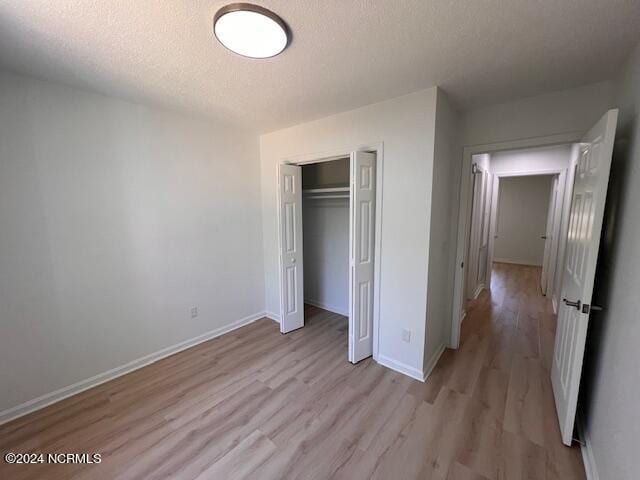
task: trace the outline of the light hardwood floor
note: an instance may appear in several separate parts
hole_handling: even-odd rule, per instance
[[[547,300],[538,293],[538,268],[495,264],[492,293],[485,292],[469,306],[459,351],[446,350],[425,385],[385,368],[368,359],[355,366],[347,363],[346,318],[310,307],[306,328],[281,336],[275,323],[266,319],[200,345],[0,427],[1,452],[100,452],[104,462],[96,465],[8,465],[0,459],[0,478],[93,479],[247,479],[415,479],[581,479],[585,476],[578,447],[566,448],[560,441],[548,372],[553,345],[555,320]]]

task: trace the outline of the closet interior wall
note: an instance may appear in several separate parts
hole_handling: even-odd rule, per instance
[[[346,158],[337,160],[306,165],[302,167],[303,196],[303,241],[304,263],[304,299],[306,303],[343,315],[348,316],[349,272],[349,205],[350,159]]]

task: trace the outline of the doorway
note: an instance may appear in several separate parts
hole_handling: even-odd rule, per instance
[[[549,208],[542,269],[538,278],[540,294],[548,294],[550,284],[553,307],[553,329],[555,340],[549,372],[562,439],[567,446],[572,444],[587,328],[591,310],[602,307],[591,305],[599,243],[618,113],[615,108],[605,113],[595,125],[577,141],[571,142],[571,161],[560,169],[545,170],[541,162],[532,163],[529,155],[520,155],[521,159],[511,158],[511,172],[501,171],[499,160],[512,156],[507,150],[522,149],[543,145],[547,148],[563,144],[559,139],[570,140],[572,134],[479,147],[465,148],[461,189],[457,256],[460,268],[455,271],[451,347],[458,348],[460,339],[460,327],[465,314],[466,277],[474,266],[467,264],[481,244],[471,242],[475,238],[470,232],[482,212],[473,213],[472,205],[477,205],[474,175],[474,156],[481,154],[491,155],[490,172],[496,175],[495,182],[500,182],[500,177],[551,174],[555,177],[549,191]],[[536,306],[527,300],[524,317]],[[494,254],[495,244],[489,246],[489,259]],[[522,300],[519,295],[509,301]],[[525,164],[524,171],[517,171]]]
[[[283,334],[305,326],[305,303],[348,317],[348,360],[354,363],[373,355],[376,337],[376,256],[376,238],[378,227],[376,219],[376,202],[378,194],[377,156],[376,152],[354,151],[348,155],[302,162],[280,164],[278,173],[281,313],[280,329]]]
[[[451,338],[451,346],[455,348],[459,345],[460,326],[466,314],[466,305],[469,300],[476,298],[482,291],[491,287],[493,263],[495,259],[516,263],[534,264],[544,269],[544,289],[541,275],[538,283],[541,293],[549,298],[557,309],[560,285],[559,263],[563,261],[573,178],[573,166],[577,160],[579,146],[570,134],[531,141],[513,142],[465,149],[465,162],[469,166],[464,168],[460,195],[461,199],[458,229],[458,268],[455,273]],[[515,232],[503,231],[505,224],[499,220],[504,217],[514,217],[513,206],[510,198],[500,198],[501,185],[507,185],[507,191],[519,191],[517,183],[531,183],[530,178],[543,178],[549,181],[544,200],[539,196],[534,209],[525,204],[519,207],[521,214],[515,213],[516,219],[522,220],[524,228],[517,228]],[[515,235],[527,237],[536,253],[532,258],[522,257],[509,246],[521,244],[513,239]],[[506,201],[510,206],[506,211],[499,206]],[[538,220],[535,226],[531,221],[534,211]],[[539,224],[542,216],[544,225]]]
[[[577,148],[573,143],[529,149],[520,149],[474,154],[471,159],[469,230],[463,270],[464,282],[462,305],[464,318],[466,303],[476,298],[482,291],[491,287],[492,271],[495,262],[532,266],[541,269],[538,284],[541,294],[549,297],[556,305],[559,279],[556,274],[562,245],[562,220],[563,210],[570,203],[571,183],[568,179],[570,167]]]

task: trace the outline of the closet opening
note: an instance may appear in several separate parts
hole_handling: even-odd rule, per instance
[[[304,319],[305,325],[324,329],[329,328],[347,332],[349,311],[349,230],[350,198],[350,157],[331,161],[302,165],[302,209],[304,276],[303,281]]]
[[[281,310],[280,327],[282,334],[308,325],[312,328],[334,328],[338,331],[348,331],[348,360],[354,363],[373,355],[374,331],[376,208],[376,153],[357,151],[349,155],[295,164],[287,163],[279,165],[278,185],[279,199],[280,269]]]

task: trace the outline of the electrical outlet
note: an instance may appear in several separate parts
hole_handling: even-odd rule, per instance
[[[404,329],[402,331],[402,340],[405,342],[410,342],[411,338],[411,331]]]
[[[192,318],[196,318],[198,315],[198,308],[196,307],[191,307],[190,311],[191,317]]]

